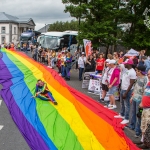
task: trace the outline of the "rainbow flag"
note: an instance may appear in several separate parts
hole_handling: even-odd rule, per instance
[[[29,146],[33,150],[135,150],[139,149],[124,135],[123,128],[119,123],[122,120],[114,119],[114,115],[116,115],[116,113],[103,107],[102,105],[92,99],[69,86],[66,83],[62,77],[60,77],[56,71],[48,68],[36,62],[24,54],[20,52],[3,49],[1,49],[3,56],[0,60],[0,84],[2,84],[3,88],[1,91],[1,95],[4,100],[13,119]],[[32,98],[35,90],[35,86],[38,79],[41,79],[47,83],[48,87],[52,93],[54,97],[58,103],[58,105],[54,105],[50,102],[41,100],[37,98]]]

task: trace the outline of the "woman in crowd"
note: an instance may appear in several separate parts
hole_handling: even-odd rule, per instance
[[[104,102],[104,97],[105,99],[106,94],[108,91],[108,85],[107,78],[109,69],[110,71],[109,64],[110,59],[107,59],[105,62],[105,68],[103,72],[102,79],[102,96],[100,100],[100,102]]]
[[[62,51],[58,50],[57,57],[56,56],[57,61],[56,62],[56,66],[58,69],[58,73],[61,74],[61,52]]]
[[[56,54],[55,50],[52,50],[52,54],[51,57],[52,55],[51,60],[51,68],[54,68],[55,64],[56,57],[55,59],[56,55]]]
[[[63,77],[67,76],[65,74],[65,67],[66,55],[64,51],[62,51],[61,60],[61,76]]]
[[[103,70],[105,66],[105,59],[104,59],[102,54],[100,54],[98,59],[96,61],[96,70],[98,73],[102,73]]]
[[[82,77],[85,66],[86,59],[85,54],[83,51],[82,54],[79,58],[78,60],[79,74],[79,81],[82,81]]]
[[[143,55],[144,57],[145,51],[143,50],[141,50],[139,55],[139,59],[138,66],[144,65],[144,61],[142,59]]]
[[[85,66],[85,72],[94,72],[95,70],[95,62],[93,56],[94,55],[90,55],[86,61]]]
[[[107,60],[108,59],[112,60],[113,58],[114,57],[110,54],[108,54],[107,56]]]
[[[70,52],[69,51],[66,55],[65,65],[65,69],[66,73],[64,74],[66,74],[65,78],[66,80],[70,80],[70,73],[72,60],[72,57]]]
[[[115,99],[114,95],[117,91],[120,83],[120,70],[116,65],[116,60],[110,60],[109,63],[109,68],[111,69],[109,69],[107,77],[106,82],[108,85],[108,89],[109,89],[108,91],[110,103],[108,106],[106,106],[104,107],[108,107],[108,109],[113,109],[117,108],[115,101]]]
[[[119,54],[116,52],[114,52],[113,57],[114,60],[116,60],[116,64],[118,64],[119,60]]]

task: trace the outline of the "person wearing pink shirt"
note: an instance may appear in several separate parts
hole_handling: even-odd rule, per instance
[[[115,103],[115,99],[114,95],[117,90],[118,87],[120,83],[120,69],[114,64],[116,64],[116,60],[110,60],[109,63],[108,62],[110,68],[108,72],[107,79],[109,91],[108,91],[110,103],[108,106],[104,106],[107,107],[109,108],[107,109],[113,109],[117,108],[117,107]]]

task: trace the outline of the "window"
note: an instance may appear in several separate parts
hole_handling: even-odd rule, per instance
[[[1,43],[5,43],[5,36],[1,36]]]
[[[14,34],[16,34],[16,27],[14,27]]]
[[[5,27],[1,27],[1,32],[2,34],[6,33],[6,28]]]

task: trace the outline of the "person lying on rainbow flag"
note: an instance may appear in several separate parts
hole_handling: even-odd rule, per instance
[[[35,92],[35,96],[32,97],[37,98],[35,97],[42,99],[40,100],[48,101],[52,101],[50,102],[54,103],[54,105],[55,105],[59,104],[57,103],[52,95],[52,94],[48,88],[46,83],[44,82],[40,79],[37,81]]]

